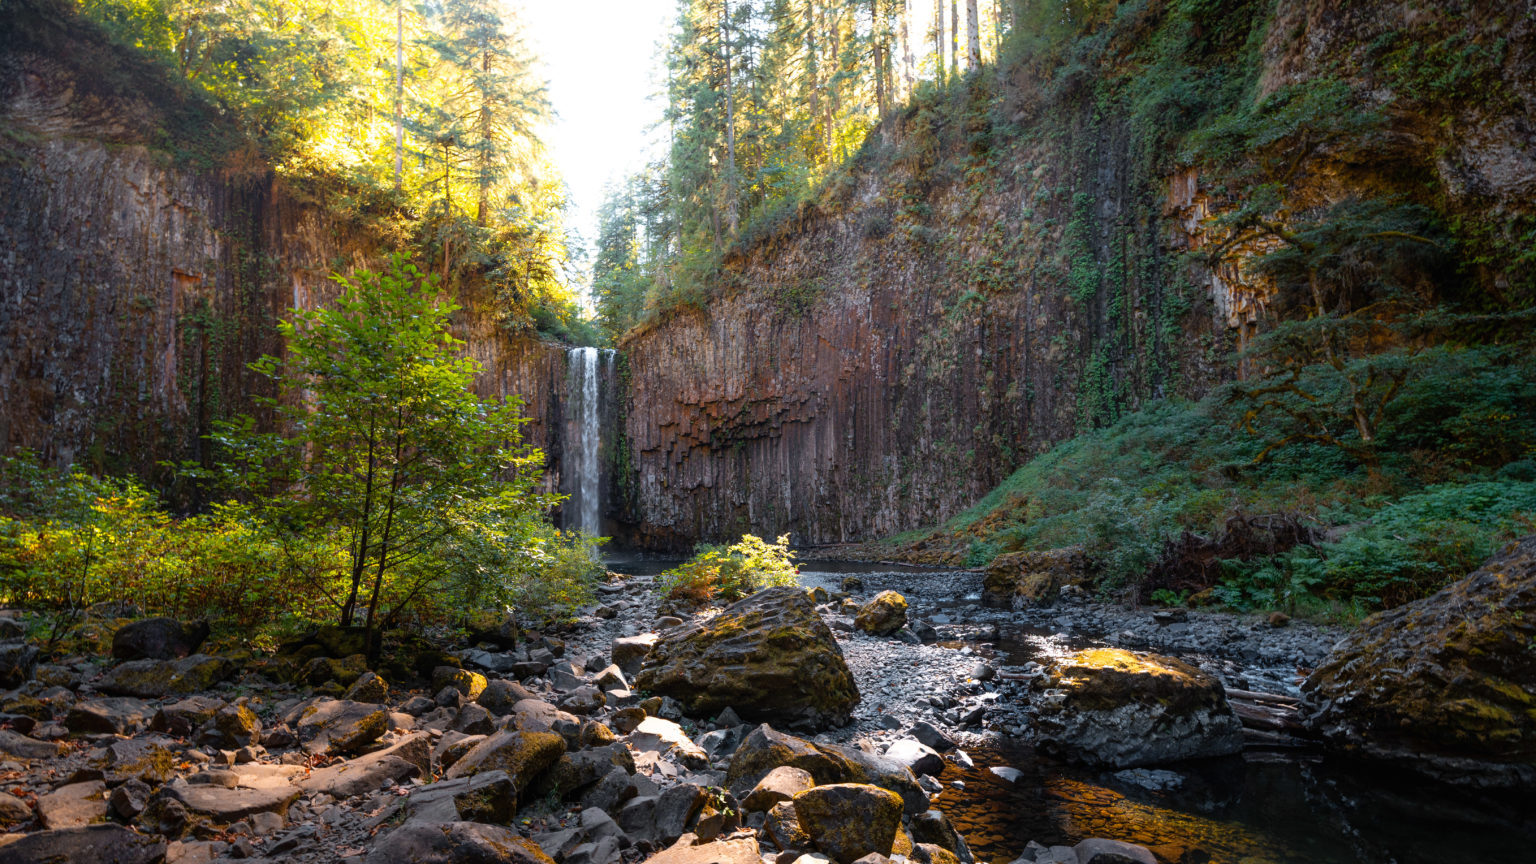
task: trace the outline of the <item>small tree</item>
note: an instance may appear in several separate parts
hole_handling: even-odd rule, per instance
[[[481,400],[469,390],[479,367],[446,328],[456,306],[438,302],[435,284],[402,257],[395,257],[388,273],[357,272],[352,278],[334,277],[345,289],[335,305],[313,311],[295,310],[293,320],[279,325],[288,348],[286,361],[267,355],[252,367],[278,384],[279,398],[266,400],[280,417],[280,431],[261,434],[249,417],[224,427],[220,438],[236,455],[231,467],[284,524],[304,532],[343,531],[351,558],[339,601],[341,625],[352,626],[360,617],[375,651],[374,634],[454,570],[436,565],[446,545],[467,532],[488,530],[486,512],[501,526],[537,520],[553,500],[532,490],[541,452],[521,445],[521,401],[514,396],[497,406]]]

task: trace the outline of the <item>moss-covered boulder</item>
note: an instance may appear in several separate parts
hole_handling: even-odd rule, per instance
[[[1303,685],[1311,725],[1337,746],[1358,755],[1381,758],[1453,783],[1486,787],[1536,787],[1536,538],[1534,534],[1509,547],[1470,575],[1430,597],[1372,616],[1335,648],[1331,656]]]
[[[885,636],[900,630],[906,623],[908,604],[902,595],[894,591],[887,590],[881,592],[859,609],[855,617],[855,626],[860,630],[870,635]]]
[[[1118,649],[1101,648],[1080,651],[1056,663],[1048,672],[1039,725],[1040,745],[1048,751],[1091,766],[1121,768],[1238,753],[1242,746],[1242,725],[1226,699],[1224,688],[1216,678],[1189,664],[1173,658]]]
[[[488,681],[484,675],[452,666],[441,666],[433,670],[431,688],[434,693],[450,687],[459,691],[468,702],[478,699],[487,687]]]
[[[238,669],[237,664],[227,658],[197,654],[178,660],[157,660],[149,659],[125,662],[109,670],[95,685],[100,692],[112,695],[151,699],[192,694],[209,688],[233,675]]]
[[[298,671],[294,678],[295,683],[317,687],[332,683],[346,687],[367,671],[367,660],[365,655],[358,653],[341,658],[325,657],[315,657],[306,662]]]
[[[860,783],[878,786],[899,795],[908,814],[917,814],[927,809],[928,799],[910,770],[893,760],[852,747],[812,742],[779,732],[765,724],[752,731],[734,753],[725,778],[731,790],[744,797],[762,780],[775,769],[786,766],[799,769],[809,774],[817,784]]]
[[[295,728],[298,739],[306,749],[313,753],[339,754],[356,752],[361,748],[378,740],[388,729],[389,722],[387,714],[382,705],[344,700],[320,699],[296,707],[290,714],[290,722]]]
[[[810,789],[794,795],[793,804],[801,828],[818,849],[839,864],[849,864],[871,853],[887,856],[891,855],[903,811],[902,798],[884,789],[866,784],[833,784]]]
[[[254,712],[244,704],[231,704],[218,709],[200,731],[198,737],[199,744],[226,750],[234,750],[257,743],[263,726]]]
[[[1048,605],[1056,600],[1062,587],[1082,579],[1087,570],[1087,563],[1080,546],[1052,550],[1015,552],[999,556],[987,567],[983,587],[983,599],[987,604],[1020,609],[1038,605]]]
[[[718,616],[665,631],[648,654],[636,681],[636,688],[676,698],[691,716],[714,716],[729,706],[747,720],[813,730],[846,723],[859,699],[857,687],[829,627],[818,616],[814,605],[803,590],[786,586],[766,589],[727,607]]]
[[[486,737],[456,761],[445,775],[448,779],[471,776],[488,771],[505,771],[512,779],[520,797],[540,775],[555,766],[566,750],[565,740],[559,735],[551,732],[525,732],[514,730],[502,730]]]

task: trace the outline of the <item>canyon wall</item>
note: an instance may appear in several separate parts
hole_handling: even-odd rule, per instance
[[[136,473],[165,480],[164,460],[200,459],[211,422],[243,412],[262,413],[251,397],[271,394],[271,382],[246,368],[253,359],[283,351],[274,325],[291,307],[312,308],[338,293],[331,274],[384,264],[389,243],[374,228],[338,217],[324,206],[324,190],[297,188],[262,163],[237,151],[213,162],[177,135],[214,136],[221,118],[204,115],[164,80],[164,74],[87,31],[35,14],[19,3],[4,22],[0,48],[0,392],[0,450],[31,449],[55,465],[81,462],[99,470]],[[504,334],[487,300],[464,292],[454,327],[483,369],[476,386],[483,396],[521,396],[531,417],[526,436],[551,456],[547,485],[558,488],[568,370],[564,347]]]
[[[1090,60],[1042,75],[1021,63],[985,116],[938,118],[910,108],[889,119],[882,141],[817,203],[729,260],[707,303],[670,311],[625,338],[630,393],[625,426],[631,451],[621,469],[632,543],[678,549],[695,540],[789,533],[796,544],[828,544],[877,538],[940,522],[977,501],[1032,455],[1160,396],[1198,397],[1245,370],[1236,352],[1279,315],[1275,287],[1245,265],[1276,245],[1273,237],[1238,247],[1214,268],[1193,260],[1226,238],[1219,218],[1243,204],[1243,192],[1206,186],[1200,164],[1149,173],[1164,154],[1148,153],[1146,116],[1133,105],[1135,52],[1154,42],[1167,3],[1124,6]],[[1452,280],[1510,309],[1514,251],[1535,241],[1536,158],[1533,18],[1495,4],[1280,0],[1257,48],[1243,46],[1243,22],[1231,57],[1205,56],[1209,75],[1251,75],[1259,99],[1290,85],[1344,76],[1360,106],[1381,111],[1381,127],[1352,139],[1313,143],[1304,170],[1287,177],[1290,213],[1302,216],[1357,197],[1416,202],[1452,221],[1481,220],[1488,240]],[[947,118],[970,143],[934,157],[933,127]],[[1452,98],[1446,88],[1456,79],[1480,99]],[[1158,110],[1179,111],[1177,81]],[[1010,137],[1005,146],[975,145],[987,134]],[[1397,46],[1430,45],[1422,57]]]

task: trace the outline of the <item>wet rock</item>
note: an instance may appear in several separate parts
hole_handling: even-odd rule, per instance
[[[62,749],[59,743],[40,741],[7,729],[0,729],[0,754],[21,759],[45,759],[59,755]]]
[[[963,864],[974,864],[975,859],[964,839],[956,830],[942,811],[934,809],[913,816],[910,821],[910,835],[913,842],[920,845],[928,844],[942,848],[952,854]]]
[[[343,696],[345,700],[368,703],[383,703],[388,700],[389,690],[387,682],[379,675],[371,671],[365,671],[348,687]]]
[[[925,721],[915,724],[910,731],[911,736],[926,746],[940,753],[948,752],[956,747],[955,741],[947,734],[930,723]]]
[[[53,829],[76,828],[103,821],[106,817],[109,809],[106,797],[106,785],[102,780],[68,784],[38,798],[36,809],[38,819],[44,828]]]
[[[38,648],[21,640],[0,644],[0,689],[15,689],[32,679],[37,666]]]
[[[881,592],[859,609],[854,621],[855,627],[862,632],[876,636],[885,636],[895,633],[905,626],[907,617],[907,602],[901,594],[889,590]]]
[[[761,864],[760,853],[757,841],[750,837],[735,838],[695,844],[692,838],[686,837],[649,859],[648,864]]]
[[[900,797],[886,790],[866,784],[834,784],[803,791],[795,796],[793,804],[802,829],[819,849],[839,864],[849,864],[870,853],[890,855],[901,820],[903,803]]]
[[[166,616],[131,622],[118,629],[113,635],[111,652],[113,657],[120,660],[176,660],[195,654],[210,633],[208,622],[202,621],[187,625]]]
[[[766,812],[779,802],[792,800],[796,794],[814,787],[816,780],[806,771],[790,766],[781,766],[771,771],[757,783],[741,804],[748,812]]]
[[[792,587],[770,588],[731,605],[714,618],[673,629],[664,634],[646,658],[636,682],[637,688],[676,698],[687,712],[697,716],[712,715],[730,706],[743,717],[800,728],[817,729],[846,722],[858,700],[858,691],[834,637],[804,592]]]
[[[889,759],[905,767],[915,774],[924,774],[937,777],[943,771],[944,761],[938,753],[915,739],[898,739],[890,744],[884,755]]]
[[[983,600],[991,604],[1020,609],[1052,603],[1060,594],[1064,586],[1082,579],[1087,572],[1087,564],[1081,547],[1068,547],[1054,550],[1016,552],[999,556],[988,566],[983,584]]]
[[[97,689],[109,695],[128,696],[149,699],[192,694],[207,689],[233,675],[237,670],[236,664],[226,658],[197,654],[178,660],[161,660],[149,659],[124,662],[109,670],[96,684]]]
[[[451,822],[442,824],[409,823],[393,831],[374,847],[366,859],[367,864],[554,864],[553,860],[535,844],[507,828],[470,822]]]
[[[1094,767],[1126,768],[1186,759],[1228,755],[1242,750],[1242,728],[1218,680],[1195,667],[1173,658],[1114,649],[1092,649],[1075,653],[1056,664],[1049,673],[1038,725],[1041,745],[1047,750]]]
[[[36,832],[24,835],[0,848],[0,864],[41,864],[45,862],[88,862],[92,864],[159,864],[166,859],[166,843],[163,838],[138,834],[123,826],[103,824],[77,828]]]
[[[131,697],[110,697],[79,702],[70,708],[65,720],[65,726],[71,734],[126,734],[141,727],[150,715],[149,705],[145,702]]]
[[[160,707],[156,712],[148,727],[153,731],[165,733],[177,737],[189,737],[212,719],[215,713],[226,704],[222,700],[204,695],[195,695],[171,704]]]
[[[1121,841],[1101,838],[1088,838],[1073,846],[1079,864],[1158,864],[1156,857],[1145,847]]]
[[[236,750],[256,744],[260,739],[262,725],[256,714],[243,704],[223,706],[215,712],[198,734],[198,744],[226,750]]]
[[[458,759],[445,775],[448,779],[471,776],[488,771],[504,771],[514,780],[520,796],[540,774],[553,766],[565,751],[565,742],[559,735],[548,732],[523,732],[515,730],[503,730],[487,737]]]
[[[1536,536],[1529,536],[1485,562],[1480,569],[1434,595],[1370,617],[1340,644],[1303,685],[1311,725],[1333,745],[1358,755],[1381,759],[1452,783],[1484,787],[1536,787],[1536,654],[1530,648],[1536,641]]]

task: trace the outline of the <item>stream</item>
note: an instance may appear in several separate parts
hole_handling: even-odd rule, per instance
[[[861,601],[887,588],[905,595],[911,616],[935,626],[940,641],[923,646],[844,630],[829,616],[863,698],[851,725],[823,737],[877,748],[899,736],[891,727],[926,720],[953,734],[972,764],[947,758],[934,801],[966,838],[980,863],[1008,864],[1031,842],[1067,845],[1095,835],[1142,844],[1168,864],[1427,864],[1434,861],[1519,862],[1536,859],[1536,821],[1528,802],[1491,794],[1477,794],[1327,755],[1307,742],[1251,741],[1240,756],[1112,772],[1080,768],[1036,753],[1030,743],[1029,689],[1024,678],[1052,657],[1092,645],[1110,645],[1174,655],[1219,676],[1228,687],[1294,696],[1306,670],[1326,653],[1339,631],[1300,622],[1280,630],[1247,617],[1191,612],[1186,622],[1154,623],[1149,612],[1083,602],[1018,612],[982,606],[979,574],[877,564],[803,561],[801,584],[836,592],[849,574],[862,579]],[[611,560],[610,567],[629,576],[653,576],[680,562],[676,559]],[[987,728],[956,722],[971,705],[984,708]],[[993,681],[979,682],[969,676],[979,661],[1001,673]]]

